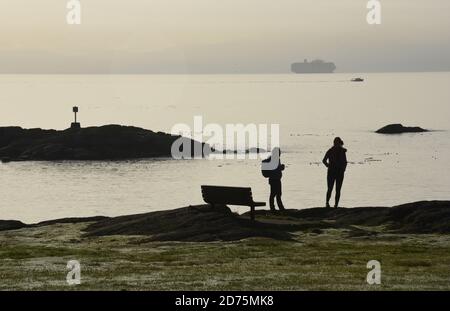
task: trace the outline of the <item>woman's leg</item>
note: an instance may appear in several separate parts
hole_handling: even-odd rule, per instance
[[[277,193],[276,198],[278,207],[280,210],[284,210],[285,209],[281,199],[282,193],[282,187],[281,180],[280,180],[278,185],[277,186]]]
[[[334,174],[329,170],[328,169],[327,178],[327,188],[328,186],[326,197],[326,206],[329,207],[329,203],[334,185],[335,179],[335,174]]]
[[[274,202],[275,196],[271,191],[269,199],[269,205],[271,210],[275,210],[275,204]]]
[[[277,195],[276,197],[277,203],[279,210],[283,210],[285,209],[283,204],[282,202],[281,195]]]
[[[271,210],[275,210],[275,206],[274,201],[276,195],[273,183],[271,181],[270,183],[270,188],[269,205]]]
[[[336,186],[335,203],[335,207],[338,207],[341,194],[341,189],[343,184],[344,176],[344,172],[337,174],[336,181]]]
[[[283,201],[281,201],[281,180],[274,180],[271,185],[272,187],[272,192],[277,201],[278,209],[280,210],[284,210]]]

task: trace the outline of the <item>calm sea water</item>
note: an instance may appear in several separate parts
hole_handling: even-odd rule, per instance
[[[194,75],[190,76],[164,75],[51,75],[0,75],[0,126],[17,125],[28,128],[35,127],[65,129],[72,120],[71,106],[80,106],[79,119],[83,126],[103,125],[112,123],[137,126],[154,130],[169,131],[175,123],[185,123],[193,126],[193,116],[202,115],[204,123],[280,124],[282,159],[287,166],[283,180],[283,197],[287,208],[305,208],[324,205],[326,169],[319,163],[335,135],[342,136],[348,151],[349,165],[344,184],[341,202],[345,207],[391,205],[426,199],[450,199],[450,121],[450,73],[271,75]],[[199,185],[208,184],[253,187],[255,200],[267,201],[268,186],[259,169],[260,160],[192,160],[151,159],[135,161],[115,162],[31,162],[0,164],[0,219],[17,219],[28,222],[71,216],[117,215],[161,210],[202,203]],[[374,134],[373,130],[394,121],[437,130],[429,133],[388,136]],[[363,84],[348,82],[357,75],[367,79]]]

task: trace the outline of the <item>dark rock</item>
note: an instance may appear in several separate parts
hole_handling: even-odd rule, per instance
[[[392,222],[391,228],[400,232],[407,233],[417,233],[421,234],[436,233],[443,233],[447,234],[450,233],[450,201],[422,201],[420,202],[410,203],[397,206],[392,208],[389,213],[391,224]]]
[[[151,241],[214,241],[223,240],[228,241],[254,237],[263,237],[281,240],[290,240],[294,232],[311,232],[319,234],[326,229],[348,229],[350,237],[365,236],[377,236],[377,231],[359,229],[359,226],[369,227],[385,226],[387,231],[394,234],[399,233],[427,234],[431,233],[450,234],[450,201],[425,201],[390,207],[375,207],[343,208],[317,208],[298,210],[288,210],[274,213],[266,210],[256,210],[257,221],[250,222],[248,212],[240,216],[233,213],[225,206],[217,206],[213,208],[207,205],[193,206],[167,211],[155,212],[138,215],[124,216],[106,219],[88,226],[86,236],[97,236],[121,234],[126,235],[149,235]]]
[[[232,241],[256,237],[272,238],[278,240],[292,240],[294,235],[300,232],[308,232],[320,234],[329,229],[343,229],[347,232],[349,237],[362,237],[373,238],[380,234],[379,229],[383,226],[383,233],[396,234],[450,234],[450,201],[422,201],[391,207],[326,208],[313,208],[300,210],[292,209],[274,212],[263,210],[256,210],[256,221],[250,221],[248,213],[238,215],[234,213],[226,206],[217,205],[213,208],[208,205],[192,206],[171,210],[152,212],[143,214],[113,217],[68,218],[43,222],[32,225],[27,225],[17,221],[0,221],[0,230],[12,230],[27,227],[45,226],[63,223],[87,223],[84,236],[91,237],[114,235],[139,235],[148,236],[148,241],[192,241],[198,242],[221,241]]]
[[[353,226],[366,226],[368,227],[384,225],[391,233],[401,233],[428,234],[435,233],[450,234],[450,201],[422,201],[390,207],[368,207],[346,208],[316,208],[297,210],[286,210],[283,214],[286,220],[293,222],[300,220],[307,223],[313,224],[317,227],[324,229],[323,225],[326,223],[328,228],[349,228]],[[257,211],[255,216],[263,215],[265,211]]]
[[[160,132],[155,132],[136,127],[115,125],[107,125],[105,126],[63,130],[23,129],[19,127],[0,127],[0,158],[5,162],[11,161],[38,160],[115,160],[158,157],[167,157],[171,156],[172,143],[180,137]],[[192,155],[195,150],[194,146],[199,145],[197,149],[201,151],[204,144],[182,137],[186,144],[191,144]]]
[[[265,149],[257,147],[253,147],[243,150],[230,150],[228,149],[220,151],[214,150],[215,153],[230,154],[256,154],[265,153],[267,152]]]
[[[416,133],[427,132],[429,131],[420,127],[406,127],[401,124],[391,124],[386,126],[385,126],[376,131],[376,133],[385,134],[392,134],[411,133]]]
[[[199,206],[191,206],[167,211],[153,212],[145,214],[116,217],[108,219],[89,225],[86,230],[86,236],[126,235],[150,235],[149,241],[195,241],[199,242],[218,241],[226,241],[239,240],[252,237],[263,237],[272,238],[280,240],[289,240],[292,236],[284,230],[273,225],[256,222],[240,217],[232,212],[228,207],[217,205],[214,208],[208,205],[201,205]]]
[[[45,221],[40,222],[36,224],[30,226],[34,227],[38,227],[47,226],[58,224],[69,224],[67,223],[73,224],[91,222],[97,222],[102,220],[109,219],[109,217],[101,216],[95,216],[91,217],[74,217],[58,219]]]
[[[265,149],[257,147],[253,147],[248,149],[247,150],[246,148],[245,153],[249,154],[247,153],[255,153],[257,154],[262,153],[266,153],[267,151]]]
[[[26,227],[27,227],[27,225],[19,221],[13,220],[0,220],[0,231],[13,230],[20,229]]]

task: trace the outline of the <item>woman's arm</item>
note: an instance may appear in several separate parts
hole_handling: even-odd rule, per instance
[[[346,152],[344,152],[344,170],[345,172],[348,163],[346,155]]]
[[[322,161],[322,162],[328,169],[329,165],[328,160],[329,157],[328,150],[324,157]]]

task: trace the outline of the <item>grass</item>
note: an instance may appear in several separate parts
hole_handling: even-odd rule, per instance
[[[189,243],[185,242],[148,242],[146,236],[113,236],[98,238],[81,238],[81,231],[87,224],[59,224],[42,227],[0,232],[0,290],[450,290],[450,235],[397,235],[379,233],[375,236],[350,237],[346,230],[328,229],[319,234],[298,232],[294,241],[279,241],[262,238],[255,238],[234,242]],[[82,285],[70,286],[66,283],[66,262],[73,259],[80,261]],[[382,272],[382,284],[369,286],[366,282],[367,262],[373,259],[380,261]]]

